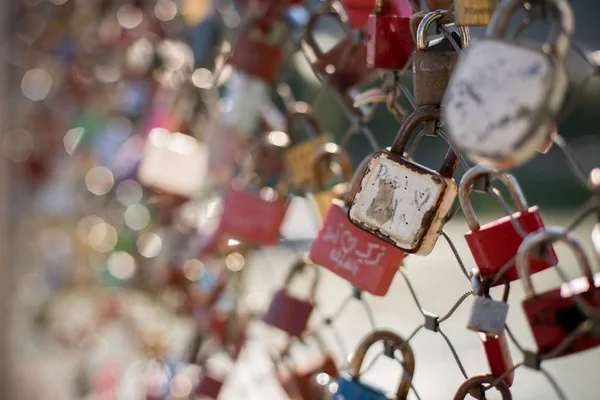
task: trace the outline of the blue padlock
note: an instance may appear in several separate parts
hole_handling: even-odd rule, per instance
[[[396,334],[387,330],[378,330],[371,333],[361,341],[352,359],[348,372],[341,373],[337,380],[338,386],[337,391],[332,398],[334,400],[405,400],[410,390],[412,378],[414,377],[415,361],[413,352],[409,344]],[[360,370],[367,352],[371,346],[379,341],[383,341],[387,347],[400,350],[404,360],[404,374],[400,382],[396,395],[386,393],[380,389],[364,383],[360,382]]]

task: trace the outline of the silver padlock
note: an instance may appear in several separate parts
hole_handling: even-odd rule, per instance
[[[503,333],[509,308],[507,302],[510,286],[506,281],[502,301],[497,301],[491,298],[489,294],[490,286],[494,278],[493,274],[479,281],[478,285],[474,285],[477,295],[473,304],[470,317],[467,326],[468,329],[494,336],[498,336]],[[472,276],[472,281],[479,278]]]
[[[571,41],[574,25],[573,13],[567,0],[549,0],[531,3],[533,7],[549,7],[549,15],[554,17],[554,34],[542,46],[522,43],[505,38],[511,16],[530,2],[523,0],[506,0],[500,4],[487,30],[485,38],[473,44],[462,55],[454,71],[443,100],[444,119],[447,124],[450,138],[461,151],[470,159],[481,164],[503,170],[523,164],[535,155],[548,140],[552,132],[553,124],[562,105],[568,81],[563,62]]]

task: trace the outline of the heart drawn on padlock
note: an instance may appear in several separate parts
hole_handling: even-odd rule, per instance
[[[349,253],[355,249],[358,242],[358,239],[354,236],[352,235],[350,231],[346,230],[342,233],[342,234],[340,238],[340,247],[344,254],[348,254]]]

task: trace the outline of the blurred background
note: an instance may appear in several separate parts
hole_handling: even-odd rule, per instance
[[[294,261],[306,252],[319,227],[307,198],[296,193],[282,229],[283,240],[279,246],[256,248],[230,239],[224,254],[202,256],[220,208],[220,179],[209,182],[200,195],[184,198],[158,190],[147,182],[153,179],[187,188],[193,159],[177,163],[167,160],[147,170],[146,182],[139,176],[139,163],[150,156],[149,141],[168,130],[192,137],[193,142],[181,140],[194,157],[228,153],[227,144],[210,145],[210,131],[226,120],[245,125],[244,118],[265,104],[270,126],[281,126],[286,102],[269,88],[242,81],[225,57],[248,18],[247,3],[222,0],[17,0],[1,2],[0,75],[2,135],[0,139],[0,366],[0,399],[203,399],[194,389],[208,368],[226,382],[219,399],[285,399],[269,354],[287,339],[257,320],[244,329],[248,342],[236,360],[221,342],[198,344],[199,338],[213,334],[201,309],[219,283],[221,269],[232,279],[214,307],[221,312],[230,332],[237,332],[233,322],[262,314]],[[575,99],[557,129],[568,144],[570,157],[557,145],[514,171],[530,205],[539,204],[547,226],[565,226],[591,195],[579,176],[600,165],[600,81],[599,4],[592,0],[571,0],[576,22],[573,45],[565,61],[570,83],[568,99]],[[341,367],[360,339],[373,328],[363,306],[366,302],[378,327],[391,328],[408,337],[423,321],[404,279],[397,276],[386,298],[364,295],[364,301],[351,301],[341,314],[336,311],[352,293],[352,287],[327,271],[322,271],[317,298],[319,306],[311,323],[322,332],[327,347]],[[334,90],[324,90],[299,46],[307,20],[321,2],[305,0],[303,6],[290,7],[285,14],[289,56],[277,81],[287,82],[295,100],[309,102],[328,137],[339,144],[350,125]],[[426,258],[407,257],[405,272],[424,308],[443,316],[470,286],[446,242],[441,238],[433,253]],[[411,343],[417,362],[410,398],[450,399],[463,378],[452,352],[441,336],[421,330]],[[596,399],[598,348],[544,364],[566,398]],[[472,301],[469,297],[446,323],[445,330],[469,375],[488,371],[478,336],[465,328]],[[512,390],[516,399],[561,398],[544,374],[520,367]],[[534,342],[521,309],[522,286],[512,284],[508,322],[520,343],[533,350]],[[386,107],[379,107],[368,124],[381,146],[390,146],[400,125]],[[392,391],[402,369],[385,358],[371,369],[366,379]],[[436,138],[424,138],[414,158],[425,165],[438,166],[448,146]],[[468,269],[474,265],[463,237],[468,230],[461,213],[448,224],[447,231]],[[473,204],[484,222],[499,218],[504,212],[491,196],[473,195]],[[344,34],[331,20],[319,23],[315,35],[326,51],[335,45]],[[346,146],[355,167],[372,151],[367,138],[355,134]],[[576,229],[592,258],[590,234],[596,221],[591,215]],[[560,246],[558,255],[571,277],[580,275],[572,253]],[[297,345],[295,363],[309,363],[321,349]],[[553,271],[544,271],[534,282],[541,289],[555,287],[560,282]],[[540,25],[525,32],[529,41],[544,40],[549,26]],[[334,330],[323,327],[322,319],[335,314]],[[219,177],[220,168],[210,165],[200,167]],[[195,361],[197,343],[208,355]],[[413,85],[410,72],[400,79],[409,88]],[[472,37],[482,37],[485,28],[472,28]],[[515,363],[523,356],[511,341]],[[253,135],[265,128],[256,124],[245,135]],[[363,88],[381,86],[377,78]],[[307,289],[310,274],[299,282]],[[401,107],[411,108],[401,95]],[[458,168],[457,181],[465,170]]]

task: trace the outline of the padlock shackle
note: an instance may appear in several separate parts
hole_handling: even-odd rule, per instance
[[[516,258],[516,265],[518,274],[523,283],[523,287],[526,298],[531,298],[537,296],[531,278],[529,261],[534,254],[534,251],[545,245],[552,244],[556,242],[562,242],[569,246],[575,255],[582,273],[587,279],[591,289],[594,287],[594,281],[593,272],[583,246],[580,241],[574,234],[563,229],[564,228],[553,227],[530,234],[524,240],[519,247]],[[560,268],[557,264],[554,268]]]
[[[427,32],[432,23],[440,20],[445,17],[449,17],[454,16],[447,10],[436,10],[426,14],[418,25],[416,32],[416,43],[418,51],[424,51],[428,49],[429,43],[427,40]],[[463,26],[457,26],[458,31],[461,39],[463,49],[469,47],[470,43],[470,33],[468,28]]]
[[[497,377],[490,375],[476,375],[465,380],[458,389],[456,394],[454,395],[453,400],[464,400],[469,396],[471,391],[485,384],[492,384],[497,381]],[[512,400],[512,395],[509,388],[506,383],[502,380],[494,387],[499,391],[501,395],[503,400]]]
[[[341,176],[338,177],[348,183],[353,177],[353,169],[352,164],[348,155],[342,147],[334,143],[327,143],[316,152],[312,164],[313,177],[316,192],[325,190],[325,176],[324,169],[329,169],[328,162],[336,161],[340,165],[341,169]]]
[[[351,206],[352,200],[352,194],[357,192],[364,176],[367,170],[367,168],[372,157],[373,153],[370,153],[364,158],[356,169],[350,181],[350,187],[348,192],[345,197],[344,202],[344,206],[347,208]]]
[[[555,12],[551,14],[558,20],[558,26],[553,31],[551,35],[543,46],[543,51],[560,60],[564,59],[569,48],[574,29],[574,18],[572,10],[567,0],[544,0],[540,6],[549,6]],[[511,17],[518,11],[524,7],[525,3],[529,3],[529,0],[505,0],[498,3],[498,7],[493,15],[486,31],[486,37],[491,38],[503,38],[506,33]]]
[[[500,180],[508,189],[510,196],[519,212],[526,212],[528,208],[527,202],[519,184],[515,177],[511,174],[499,172],[491,168],[480,165],[476,165],[468,170],[462,177],[459,187],[459,201],[469,227],[472,233],[478,231],[480,227],[476,214],[469,199],[471,191],[471,186],[475,180],[486,175],[492,178]]]
[[[324,9],[318,11],[311,15],[305,27],[305,30],[303,38],[306,43],[311,49],[315,55],[318,59],[322,58],[326,55],[316,41],[314,34],[315,29],[320,19],[328,16],[332,17],[338,21],[339,25],[344,26],[348,20],[343,16],[332,6],[332,8]],[[339,42],[341,42],[345,39],[343,39]]]
[[[388,343],[392,343],[395,347],[400,349],[402,354],[405,367],[405,371],[399,385],[395,399],[400,400],[406,399],[411,387],[411,382],[414,376],[415,366],[415,360],[413,351],[408,342],[392,331],[386,330],[377,330],[372,332],[361,341],[350,362],[349,373],[352,379],[359,379],[362,365],[366,355],[371,346],[380,341]]]
[[[310,261],[307,254],[305,254],[294,262],[287,275],[284,282],[284,286],[287,290],[295,278],[308,266],[312,266],[315,273],[314,277],[309,294],[309,299],[314,302],[320,279],[320,269],[314,264]]]
[[[492,274],[487,276],[482,279],[479,285],[477,292],[476,291],[477,296],[491,298],[490,293],[490,289],[495,279],[495,275]],[[504,289],[501,302],[507,303],[510,292],[510,282],[505,278],[503,277],[499,279],[504,283]]]
[[[294,122],[301,121],[305,122],[309,129],[310,135],[313,139],[325,135],[319,121],[312,109],[306,102],[296,102],[291,110],[286,115],[286,131],[291,141],[292,146],[295,144],[300,143],[296,130],[294,126]]]
[[[391,146],[391,152],[403,157],[409,141],[419,125],[424,122],[431,121],[439,121],[441,117],[439,106],[426,105],[417,109],[407,117],[401,126]],[[442,166],[439,171],[441,176],[447,178],[452,178],[458,163],[458,159],[453,151],[449,149],[444,159]]]

